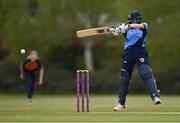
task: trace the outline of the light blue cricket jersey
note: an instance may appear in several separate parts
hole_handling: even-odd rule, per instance
[[[144,29],[136,28],[128,28],[126,32],[125,37],[126,38],[125,41],[124,47],[125,49],[132,48],[134,46],[138,46],[145,47],[146,35],[147,37],[148,24],[146,22],[142,22],[144,23],[140,23],[144,25]]]

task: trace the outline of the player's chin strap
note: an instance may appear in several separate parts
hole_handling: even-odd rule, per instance
[[[109,31],[115,36],[119,36],[117,35],[122,34],[126,33],[126,32],[129,27],[129,25],[125,23],[123,23],[118,26],[113,26],[109,28]]]

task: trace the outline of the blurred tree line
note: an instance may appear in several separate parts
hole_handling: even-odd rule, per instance
[[[87,28],[103,26],[110,26],[127,20],[128,13],[133,10],[138,10],[143,14],[143,19],[149,23],[149,29],[147,41],[147,45],[152,66],[156,76],[157,81],[162,93],[180,93],[180,66],[179,62],[180,58],[180,43],[179,39],[180,31],[180,26],[179,22],[180,18],[180,14],[179,10],[180,0],[175,0],[171,1],[167,0],[158,0],[154,1],[146,0],[141,1],[135,0],[54,0],[1,0],[0,3],[0,81],[0,90],[4,92],[20,92],[24,91],[25,84],[19,79],[19,64],[24,57],[20,53],[20,49],[24,48],[28,51],[35,49],[39,51],[45,67],[45,73],[46,73],[44,85],[38,90],[45,93],[73,93],[75,89],[75,73],[77,69],[84,69],[88,68],[92,70],[91,75],[91,91],[94,93],[114,93],[118,91],[119,79],[119,73],[121,65],[121,59],[123,48],[123,37],[101,36],[82,39],[78,39],[75,34],[76,30]],[[135,70],[132,85],[132,92],[136,92],[143,93],[146,89],[143,83],[138,76],[137,70]]]

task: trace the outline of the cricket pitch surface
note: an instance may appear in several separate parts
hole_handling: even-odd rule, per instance
[[[180,121],[180,96],[162,95],[161,99],[163,100],[161,105],[154,106],[153,103],[148,95],[129,95],[127,99],[127,103],[128,107],[120,112],[114,112],[113,109],[117,102],[117,95],[90,95],[90,112],[78,113],[76,111],[76,95],[34,95],[34,99],[31,103],[26,100],[25,95],[13,95],[7,94],[9,95],[0,94],[0,121],[7,122],[13,121],[16,122],[22,121],[35,122],[46,122],[44,121],[51,122],[55,121],[68,122],[176,122]]]

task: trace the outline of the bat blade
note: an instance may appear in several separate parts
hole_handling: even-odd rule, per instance
[[[85,37],[94,36],[106,34],[111,32],[109,32],[109,27],[100,27],[98,28],[94,28],[82,30],[76,32],[77,37],[81,38]]]

